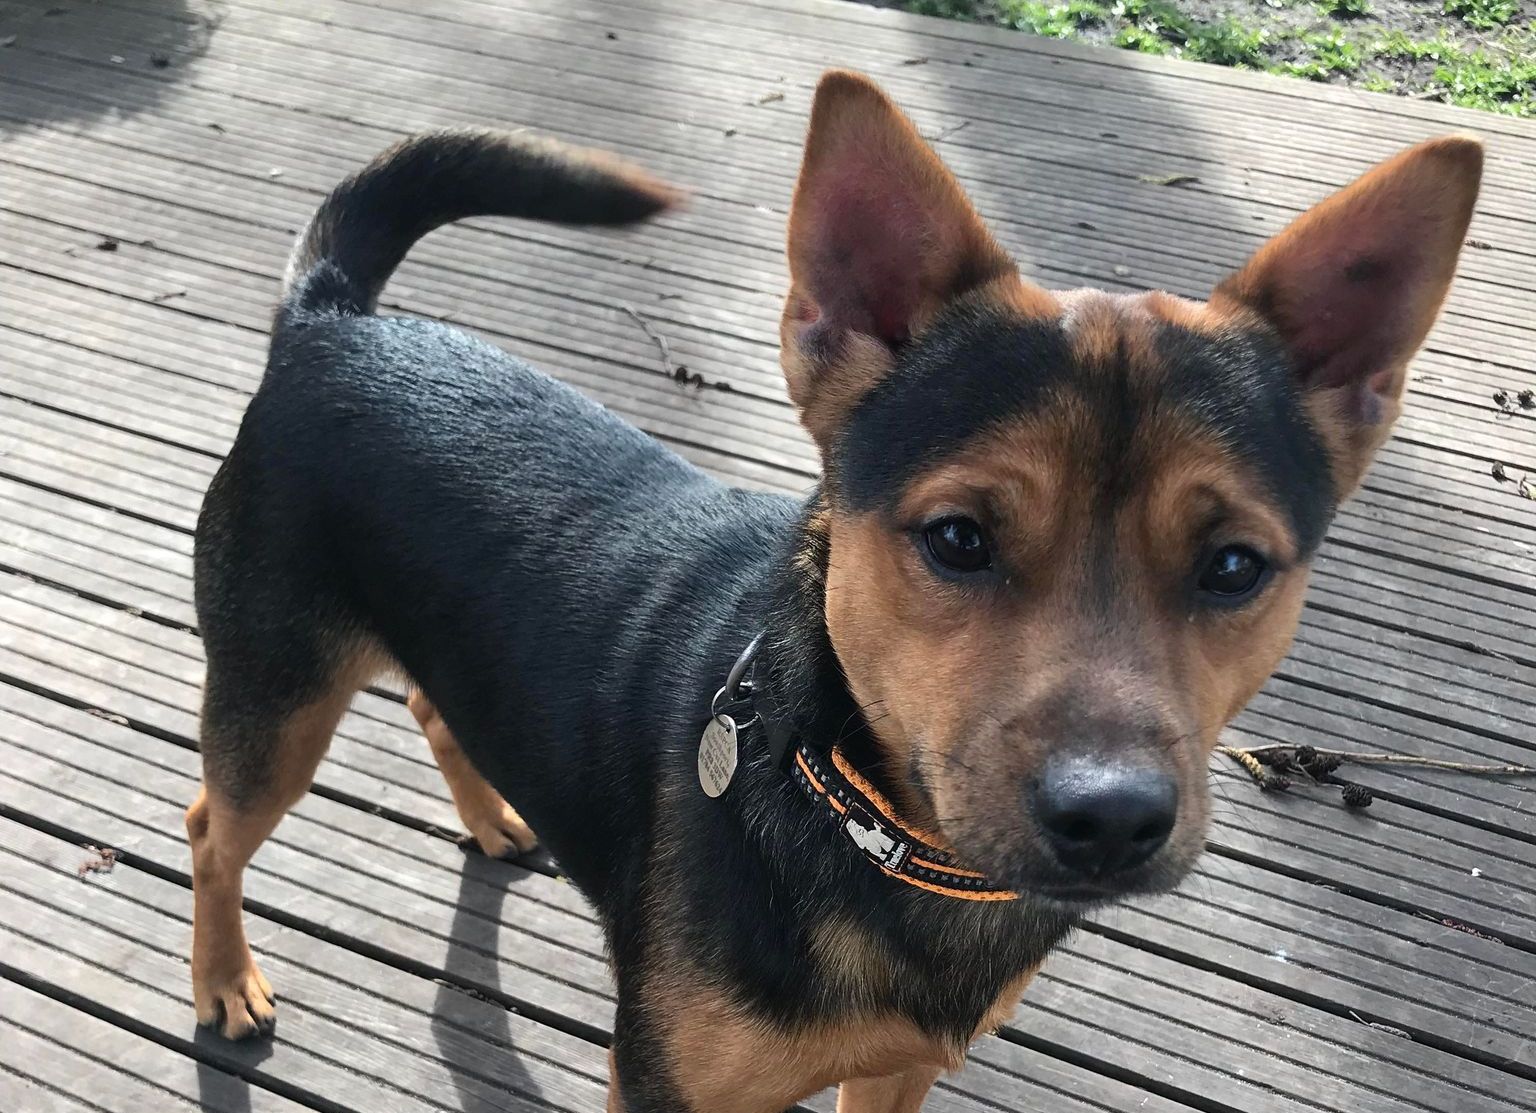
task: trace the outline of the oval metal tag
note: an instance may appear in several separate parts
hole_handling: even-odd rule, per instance
[[[698,755],[698,770],[701,787],[707,796],[717,799],[725,792],[732,780],[738,764],[737,724],[730,716],[722,714],[712,717],[701,737]]]

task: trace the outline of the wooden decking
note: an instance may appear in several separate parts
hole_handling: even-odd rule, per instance
[[[1234,736],[1497,762],[1536,760],[1536,505],[1516,485],[1536,464],[1536,415],[1514,396],[1536,384],[1536,125],[1359,93],[1062,44],[820,0],[64,0],[0,5],[0,326],[0,1110],[430,1111],[602,1109],[612,994],[595,923],[574,891],[541,867],[498,864],[456,849],[453,810],[403,707],[386,692],[360,698],[311,794],[258,857],[248,883],[253,942],[285,998],[275,1041],[231,1047],[194,1030],[185,962],[190,899],[180,811],[193,795],[200,653],[190,603],[190,533],[201,495],[260,372],[266,323],[289,242],[326,187],[403,131],[456,122],[535,127],[627,153],[694,190],[692,207],[641,232],[616,236],[482,222],[431,237],[387,292],[389,307],[453,319],[543,364],[719,474],[748,485],[802,491],[815,471],[775,369],[782,226],[811,84],[824,65],[850,65],[878,75],[939,144],[1012,250],[1046,284],[1168,288],[1196,296],[1301,208],[1408,141],[1453,128],[1477,129],[1492,145],[1487,188],[1450,309],[1416,367],[1402,429],[1325,546],[1302,636]],[[1332,791],[1266,795],[1217,766],[1220,821],[1201,871],[1176,895],[1102,916],[1050,963],[1011,1024],[930,1099],[929,1109],[1126,1113],[1477,1113],[1536,1108],[1536,784],[1410,772],[1349,772],[1379,796],[1369,812],[1346,811]],[[730,391],[677,386],[638,316],[669,343],[669,360]]]

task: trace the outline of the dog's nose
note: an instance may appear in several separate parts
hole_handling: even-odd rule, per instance
[[[1060,864],[1085,877],[1102,878],[1143,864],[1164,845],[1174,827],[1178,804],[1178,789],[1171,775],[1143,767],[1119,765],[1083,759],[1050,762],[1035,791],[1035,815]]]

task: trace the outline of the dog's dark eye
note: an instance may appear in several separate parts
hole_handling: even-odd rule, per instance
[[[1200,577],[1199,586],[1202,591],[1228,602],[1235,602],[1253,593],[1263,580],[1268,565],[1262,556],[1251,549],[1241,545],[1231,545],[1219,549],[1212,557]]]
[[[933,560],[945,569],[963,573],[974,573],[988,568],[991,563],[991,556],[985,535],[980,525],[971,519],[963,517],[944,518],[926,527],[923,533],[924,542]]]

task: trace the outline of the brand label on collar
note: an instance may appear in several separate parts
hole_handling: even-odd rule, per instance
[[[843,832],[871,859],[891,870],[899,870],[910,853],[910,845],[888,830],[864,809],[856,806],[850,807],[842,819]]]

